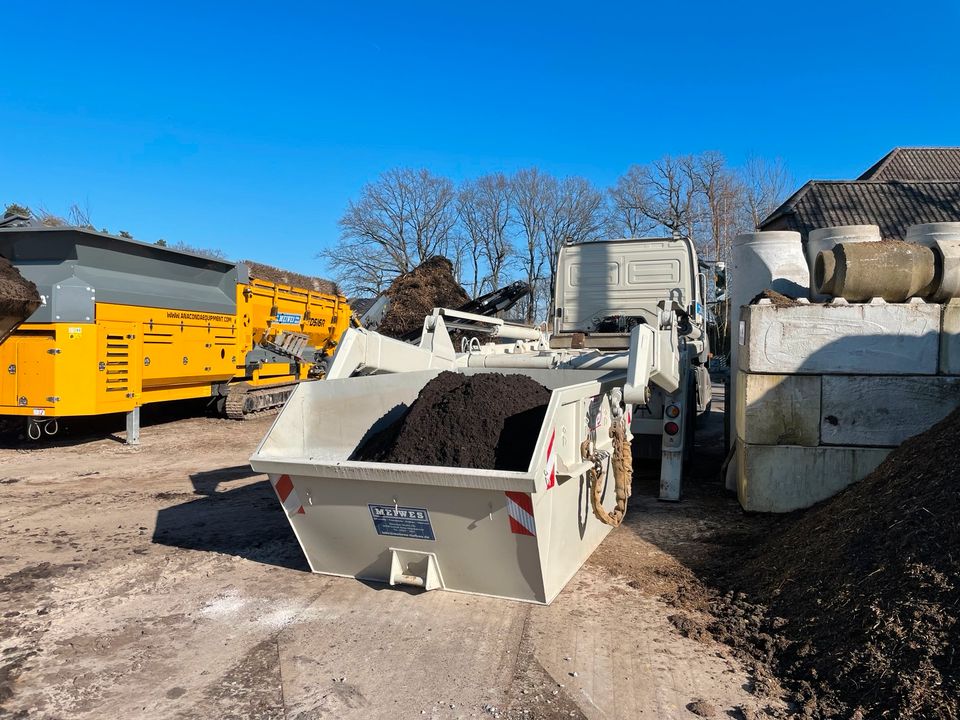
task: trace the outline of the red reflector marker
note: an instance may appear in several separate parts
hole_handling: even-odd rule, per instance
[[[672,436],[677,434],[679,431],[679,425],[674,422],[669,422],[664,425],[664,429],[667,434]]]

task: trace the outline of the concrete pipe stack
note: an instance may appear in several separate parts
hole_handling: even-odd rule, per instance
[[[809,287],[809,275],[802,248],[800,234],[792,231],[767,231],[740,234],[733,240],[730,291],[730,327],[732,332],[730,365],[731,369],[729,400],[727,406],[730,418],[736,418],[737,390],[737,367],[739,347],[738,337],[741,307],[748,305],[752,299],[764,290],[770,289],[791,297],[806,295]],[[726,488],[733,491],[736,486],[737,460],[735,455],[729,464],[726,479]],[[730,432],[731,445],[736,437],[735,432]]]
[[[907,242],[929,247],[934,251],[936,267],[935,289],[931,296],[934,302],[945,302],[951,299],[960,297],[960,222],[944,222],[917,225],[909,228],[907,234]]]
[[[934,223],[909,228],[906,242],[896,240],[851,243],[845,240],[831,247],[824,245],[815,257],[811,278],[816,297],[840,297],[861,303],[878,296],[889,302],[903,302],[915,296],[934,302],[943,302],[960,296],[960,223]],[[816,251],[816,247],[808,246],[808,253]]]
[[[810,283],[810,300],[822,302],[831,298],[828,294],[817,292],[815,279],[815,267],[817,258],[820,253],[831,250],[839,244],[848,245],[858,243],[879,242],[881,238],[879,227],[875,225],[850,225],[815,229],[810,232],[804,248],[804,253],[808,263]]]
[[[893,251],[903,266],[887,277],[899,288],[881,287],[878,294],[866,298],[860,288],[856,303],[840,298],[819,305],[802,298],[794,302],[775,304],[768,299],[741,309],[734,422],[737,448],[736,486],[740,502],[747,511],[788,512],[822,501],[870,472],[904,439],[927,429],[960,404],[960,303],[953,289],[960,255],[960,223],[923,230],[911,228],[911,246]],[[874,246],[839,243],[844,264],[860,257],[877,267],[876,253],[887,241]],[[932,256],[933,270],[917,271],[915,265],[924,265]],[[866,281],[854,271],[849,280]],[[886,302],[883,294],[903,301]]]

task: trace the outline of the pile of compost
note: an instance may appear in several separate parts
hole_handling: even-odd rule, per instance
[[[424,386],[417,398],[396,422],[365,439],[350,459],[379,462],[518,471],[527,470],[551,394],[547,389],[527,376],[515,374],[483,373],[469,376],[445,370]]]
[[[390,299],[390,305],[382,321],[376,329],[379,333],[396,338],[421,330],[426,316],[436,307],[458,308],[471,298],[456,280],[452,263],[446,257],[434,256],[425,261],[415,269],[396,278],[385,292]]]
[[[774,672],[794,685],[807,717],[880,717],[955,718],[960,716],[960,622],[960,412],[959,408],[928,431],[907,440],[868,477],[789,523],[760,548],[756,557],[738,557],[739,586],[766,606],[765,619],[754,633],[755,647],[766,647]],[[721,624],[756,613],[747,603],[721,613]]]
[[[247,260],[243,263],[248,266],[251,277],[270,282],[302,288],[328,294],[339,294],[339,290],[335,282],[319,278],[281,269],[260,263]]]
[[[41,298],[34,283],[24,278],[20,273],[7,259],[0,256],[0,315],[18,317],[26,320],[41,304]]]
[[[793,307],[801,304],[798,300],[771,289],[765,289],[750,300],[750,305],[757,305],[762,299],[770,300],[772,304],[778,307]]]

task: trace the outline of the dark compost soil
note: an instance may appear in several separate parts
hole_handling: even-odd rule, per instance
[[[801,305],[797,300],[772,289],[765,289],[751,299],[749,304],[754,305],[758,304],[761,300],[766,299],[771,301],[774,306],[781,307],[791,307]]]
[[[294,286],[328,294],[340,294],[335,282],[286,270],[248,260],[244,261],[248,268],[252,277],[265,281]]]
[[[454,275],[452,262],[441,256],[435,256],[428,259],[415,269],[396,278],[385,292],[390,299],[390,305],[384,318],[377,328],[377,332],[391,337],[398,338],[422,328],[425,316],[429,315],[435,307],[459,308],[470,299],[468,294],[458,283]]]
[[[708,583],[686,582],[666,600],[685,612],[670,618],[681,633],[697,639],[704,633],[730,645],[755,663],[754,672],[760,683],[780,681],[802,716],[816,718],[960,718],[960,466],[956,463],[960,439],[960,408],[928,431],[905,441],[871,475],[810,510],[780,518],[768,527],[765,541],[740,545],[701,575]],[[706,610],[713,616],[703,627],[695,620]]]
[[[520,471],[527,470],[551,392],[527,376],[515,374],[483,373],[469,376],[445,371],[426,384],[408,410],[394,423],[371,436],[357,448],[351,459],[380,462]]]
[[[24,278],[20,273],[7,259],[0,256],[0,315],[7,315],[18,316],[25,319],[35,311],[41,304],[41,299],[35,284]]]

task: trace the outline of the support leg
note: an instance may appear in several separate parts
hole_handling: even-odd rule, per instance
[[[693,422],[689,412],[689,403],[694,401],[690,396],[687,368],[686,363],[682,367],[680,388],[674,394],[666,396],[664,404],[660,487],[659,499],[663,501],[680,501],[682,492],[682,480],[685,456],[690,436],[688,424]]]
[[[126,414],[126,445],[139,445],[140,425],[140,407],[136,407]]]

